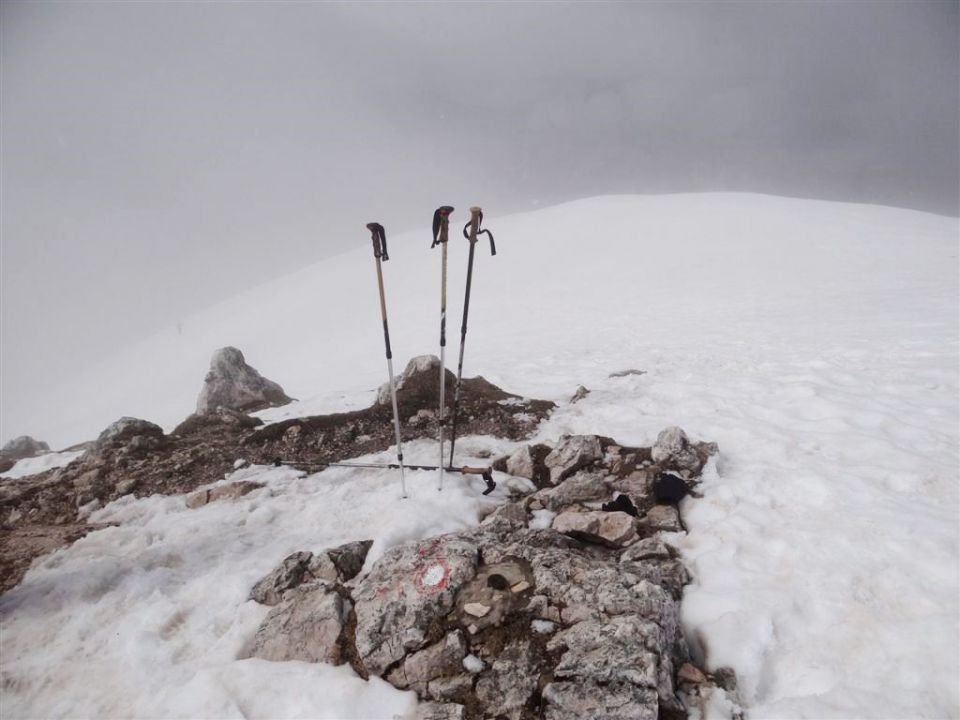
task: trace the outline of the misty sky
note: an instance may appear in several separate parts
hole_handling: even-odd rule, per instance
[[[87,3],[4,2],[0,5],[2,308],[2,402],[6,418],[40,389],[71,379],[77,369],[212,302],[368,239],[363,223],[379,219],[391,233],[428,225],[435,206],[481,204],[491,216],[596,194],[736,190],[896,205],[954,215],[958,213],[960,69],[958,2],[548,3],[445,4],[195,3]],[[3,439],[30,429],[3,426]]]

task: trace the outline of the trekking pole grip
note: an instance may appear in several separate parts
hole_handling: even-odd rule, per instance
[[[367,228],[371,233],[371,238],[373,246],[374,257],[385,262],[389,260],[386,243],[385,230],[382,224],[374,222],[365,224]]]
[[[481,208],[475,206],[470,209],[471,215],[471,219],[464,228],[463,235],[467,239],[472,243],[477,242],[479,235],[486,234],[489,238],[492,257],[496,255],[496,248],[493,235],[488,229],[479,229],[483,219],[483,213]]]
[[[448,237],[449,216],[454,211],[454,207],[450,206],[441,206],[435,211],[433,219],[433,241],[431,247],[432,248],[441,243],[447,243]]]

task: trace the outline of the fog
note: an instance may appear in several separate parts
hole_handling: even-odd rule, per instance
[[[492,216],[598,194],[735,190],[893,205],[957,215],[960,93],[957,2],[467,4],[171,3],[4,2],[0,11],[2,306],[2,439],[34,430],[16,424],[32,397],[74,377],[78,370],[130,342],[182,321],[190,312],[265,280],[368,240],[364,223],[378,219],[392,233],[422,226],[426,243],[431,212],[439,204],[482,204]]]

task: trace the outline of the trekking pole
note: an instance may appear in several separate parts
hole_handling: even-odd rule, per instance
[[[446,311],[448,254],[447,248],[449,216],[455,208],[449,206],[442,206],[435,211],[433,219],[433,241],[431,249],[439,244],[442,248],[441,271],[441,305],[439,403],[438,427],[440,456],[438,491],[442,491],[444,475],[444,428],[446,420],[445,395],[445,379]]]
[[[440,466],[426,465],[401,465],[394,463],[379,464],[375,463],[361,463],[339,462],[325,463],[309,461],[288,461],[278,458],[273,461],[274,466],[295,466],[313,467],[323,469],[330,467],[337,467],[371,469],[388,469],[405,468],[409,470],[421,470],[426,471],[437,470]],[[491,468],[467,467],[454,467],[450,466],[445,468],[446,471],[458,473],[464,475],[480,475],[484,481],[486,485],[483,495],[489,495],[496,487],[496,483],[493,479]]]
[[[463,230],[464,237],[469,241],[469,249],[465,295],[463,310],[457,377],[454,396],[451,426],[450,455],[450,465],[453,464],[460,396],[461,392],[464,351],[471,289],[475,246],[479,235],[484,234],[488,235],[490,242],[491,256],[497,255],[492,233],[488,229],[480,230],[483,217],[482,209],[478,207],[470,207],[471,218]]]
[[[365,226],[370,230],[376,266],[378,284],[388,370],[397,447],[398,462],[396,466],[400,472],[402,499],[407,497],[404,474],[402,443],[395,383],[389,334],[381,261],[388,261],[385,231],[382,225],[378,223],[369,223]]]

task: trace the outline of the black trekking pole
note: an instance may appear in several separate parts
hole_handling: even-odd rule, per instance
[[[445,394],[445,371],[446,317],[447,281],[448,253],[447,249],[449,217],[454,208],[450,206],[442,206],[434,212],[432,229],[433,233],[433,241],[431,248],[441,244],[442,249],[441,270],[441,311],[440,334],[440,362],[438,427],[440,455],[440,461],[438,481],[438,491],[443,490],[444,468],[444,429],[446,421]]]
[[[394,422],[397,445],[397,452],[398,462],[396,466],[400,472],[402,499],[407,497],[405,485],[401,432],[393,368],[386,307],[381,261],[388,261],[385,231],[382,225],[378,223],[369,223],[365,226],[371,231],[371,235],[375,260],[382,318],[390,387]]]
[[[496,249],[492,233],[488,229],[480,230],[483,217],[482,209],[478,207],[470,207],[471,218],[463,231],[464,236],[469,242],[469,250],[464,304],[462,322],[457,376],[452,413],[450,449],[450,465],[453,465],[459,406],[461,390],[464,352],[472,279],[475,246],[479,235],[484,234],[488,235],[490,242],[491,256],[496,255]]]

